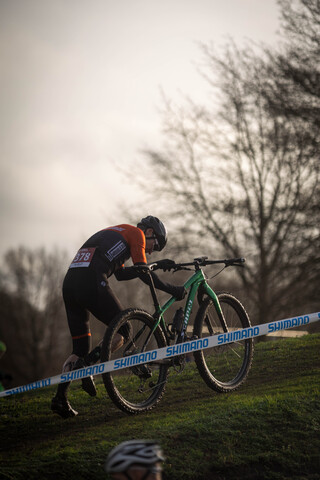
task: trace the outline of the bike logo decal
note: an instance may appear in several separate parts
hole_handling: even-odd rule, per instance
[[[191,299],[190,299],[188,303],[185,315],[185,318],[184,325],[186,325],[188,321],[191,311],[193,303]]]

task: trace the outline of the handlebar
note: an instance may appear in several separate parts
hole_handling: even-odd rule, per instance
[[[150,264],[142,265],[136,265],[132,267],[136,269],[142,273],[146,273],[152,271],[160,269],[166,271],[175,270],[173,271],[184,270],[192,270],[188,267],[194,267],[196,271],[201,267],[209,265],[219,264],[223,264],[227,267],[232,266],[236,266],[243,267],[246,260],[242,257],[238,258],[225,259],[221,260],[210,260],[205,256],[196,258],[191,262],[183,263],[176,263],[172,260],[166,259],[155,262]]]
[[[238,266],[243,267],[245,262],[245,258],[233,258],[229,259],[213,260],[209,260],[207,256],[206,258],[205,256],[203,257],[195,258],[193,262],[189,262],[185,263],[175,264],[174,267],[179,269],[184,267],[193,266],[197,269],[203,266],[218,264],[224,264],[226,267],[231,266]]]

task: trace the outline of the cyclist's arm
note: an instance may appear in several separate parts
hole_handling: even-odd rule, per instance
[[[150,276],[146,273],[138,273],[137,270],[132,267],[125,267],[127,268],[122,268],[116,271],[115,274],[117,280],[121,281],[130,280],[136,278],[140,278],[143,282],[149,286],[151,281]],[[155,288],[165,292],[176,297],[177,293],[177,288],[182,288],[177,286],[164,282],[160,279],[156,273],[151,271],[152,278]]]
[[[124,236],[130,247],[130,254],[134,265],[143,265],[147,264],[145,252],[145,237],[142,231],[138,228],[130,226],[125,226],[126,228],[120,233]],[[183,298],[185,294],[185,290],[183,286],[179,287],[162,281],[153,271],[151,274],[155,288],[163,291],[177,298]],[[150,277],[147,273],[138,273],[133,267],[123,267],[115,272],[115,275],[118,281],[128,280],[136,278],[140,278],[144,283],[150,286],[151,282]]]
[[[138,273],[134,268],[130,267],[122,267],[114,272],[114,274],[117,280],[120,281],[124,281],[134,279],[139,277]]]

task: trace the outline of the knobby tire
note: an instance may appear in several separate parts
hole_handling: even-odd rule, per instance
[[[194,352],[194,357],[199,373],[207,385],[212,389],[220,393],[226,393],[234,390],[240,386],[246,379],[252,364],[253,354],[253,339],[237,341],[196,352]],[[196,316],[193,333],[197,338],[225,333],[219,320],[214,306],[212,300],[207,297],[201,304]],[[246,328],[251,326],[249,318],[247,313],[239,300],[232,295],[227,293],[217,294],[226,322],[229,332]]]
[[[159,348],[165,347],[167,343],[163,332],[159,325],[152,334],[146,346],[145,343],[153,328],[154,323],[154,319],[149,313],[139,309],[128,309],[117,316],[110,324],[106,331],[103,342],[101,352],[101,362],[132,356],[127,367],[109,372],[102,375],[105,387],[110,398],[118,408],[128,414],[136,414],[148,411],[155,407],[160,400],[165,390],[168,370],[168,365],[160,362],[151,362],[141,365],[134,366],[134,356]],[[119,331],[123,333],[124,324],[129,332],[129,338],[119,350],[112,352],[111,346],[115,340],[115,336]]]

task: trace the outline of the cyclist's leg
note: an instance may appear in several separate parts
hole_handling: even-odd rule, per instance
[[[97,345],[93,351],[89,353],[90,345],[90,331],[88,310],[99,320],[106,325],[123,309],[119,300],[109,286],[107,281],[99,279],[99,275],[94,272],[85,270],[78,275],[73,275],[77,280],[75,293],[72,287],[70,297],[67,288],[64,289],[64,294],[69,326],[73,342],[73,353],[79,357],[75,363],[73,369],[83,368],[97,362],[100,357],[100,353],[102,341]],[[91,396],[95,396],[97,392],[92,376],[82,379],[82,388]],[[124,341],[122,336],[118,334],[117,344],[114,348],[120,348]]]
[[[83,269],[77,269],[69,270],[65,278],[63,288],[63,296],[69,328],[72,339],[73,349],[72,353],[80,357],[84,357],[89,352],[91,336],[89,320],[88,306],[93,298],[96,296],[96,291],[94,277],[88,268]]]
[[[83,365],[76,365],[80,358],[84,357],[89,351],[90,345],[90,338],[89,315],[85,307],[77,301],[79,282],[75,275],[68,272],[65,278],[63,289],[63,295],[67,317],[69,327],[72,338],[73,346],[73,350],[71,355],[66,361],[63,367],[63,371],[69,371],[75,368],[79,368]],[[66,382],[58,385],[57,393],[52,401],[51,409],[64,418],[66,418],[77,415],[77,411],[73,410],[67,399],[67,394],[70,382]],[[89,395],[95,395],[95,388],[93,383],[93,388],[89,388]],[[83,383],[90,383],[89,387],[92,387],[91,383],[90,379],[83,379]]]
[[[66,288],[64,294],[70,332],[72,337],[73,345],[73,353],[79,357],[72,368],[77,369],[83,368],[95,362],[86,361],[90,350],[90,341],[91,335],[89,321],[89,313],[90,305],[94,304],[98,296],[96,285],[96,280],[94,272],[85,270],[76,275],[78,281],[73,295],[68,300],[68,291]],[[96,396],[97,391],[92,376],[82,378],[82,388],[91,396]],[[99,357],[99,352],[97,356]]]
[[[71,368],[81,368],[91,363],[90,340],[89,311],[99,320],[106,325],[120,312],[123,310],[121,303],[110,287],[107,281],[88,269],[69,270],[65,278],[63,289],[63,294],[69,327],[72,338],[73,346],[73,351],[71,355],[64,364],[69,364],[75,360],[74,354],[78,358]],[[67,393],[70,383],[69,381],[58,385],[57,393],[53,400],[52,410],[64,417],[73,416],[77,414],[70,405],[67,399]],[[96,391],[92,376],[82,380],[82,386],[84,390],[92,396],[96,395]],[[124,342],[129,336],[129,330],[124,325],[123,332],[123,336],[119,334],[115,341],[114,350],[120,348]],[[100,345],[95,348],[95,358],[99,353]]]
[[[90,312],[99,320],[107,326],[108,326],[115,316],[119,314],[124,309],[119,299],[110,286],[106,278],[100,279],[102,278],[98,279],[97,293],[97,297],[93,303],[89,308]],[[121,335],[119,334],[114,338],[113,351],[115,351],[121,347],[125,341],[129,338],[130,332],[129,326],[124,325],[121,330]],[[102,343],[102,339],[99,345],[103,344]]]

